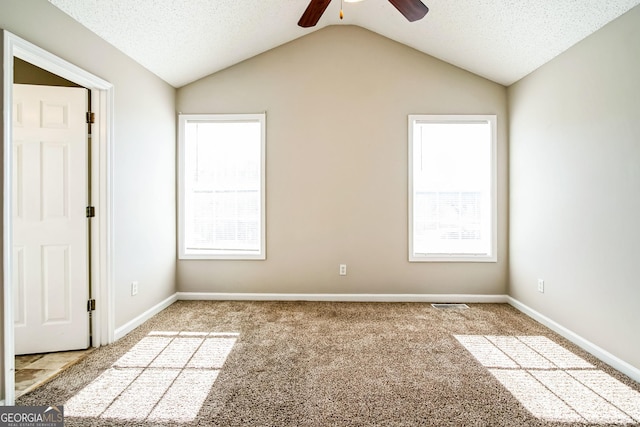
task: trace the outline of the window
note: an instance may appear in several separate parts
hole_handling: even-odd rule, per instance
[[[409,261],[496,261],[496,214],[495,210],[496,164],[496,116],[458,115],[445,116],[409,115]]]
[[[184,259],[265,259],[265,114],[248,114],[244,115],[179,115],[179,258]]]

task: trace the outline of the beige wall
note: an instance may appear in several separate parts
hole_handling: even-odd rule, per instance
[[[0,27],[114,84],[115,106],[112,167],[114,180],[112,190],[114,239],[113,244],[116,327],[123,325],[175,292],[175,125],[175,89],[96,36],[45,0],[0,0]],[[139,295],[130,297],[130,281],[139,281]]]
[[[361,28],[348,26],[335,26],[326,28],[179,89],[176,108],[183,113],[242,113],[267,112],[267,261],[216,261],[186,260],[178,262],[178,287],[180,291],[212,292],[502,294],[506,293],[507,243],[507,109],[505,88]],[[498,118],[499,234],[498,263],[409,263],[407,228],[407,115],[420,114],[496,114]],[[348,276],[340,277],[337,271],[340,263],[348,264]]]
[[[640,287],[640,7],[636,7],[510,88],[510,295],[634,366],[640,369],[640,342],[638,338]],[[545,294],[536,292],[537,278],[545,279]]]

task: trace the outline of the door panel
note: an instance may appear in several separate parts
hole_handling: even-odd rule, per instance
[[[60,219],[58,220],[68,219],[69,179],[69,161],[68,157],[69,143],[41,143],[41,162],[42,180],[41,187],[42,197],[41,204],[43,221]]]
[[[23,145],[21,142],[14,142],[13,149],[13,183],[12,181],[13,189],[13,216],[14,220],[23,218],[24,207],[23,204],[24,199],[23,194],[23,190],[22,177],[24,176]]]
[[[85,211],[87,196],[87,142],[85,116],[87,109],[87,89],[23,85],[15,84],[14,89],[14,197],[14,274],[15,342],[16,354],[23,354],[70,350],[87,348],[89,344],[89,321],[86,305],[88,297],[88,249],[87,222]]]
[[[71,293],[69,277],[69,246],[50,245],[42,247],[42,275],[43,281],[42,285],[43,295],[43,325],[52,324],[58,322],[69,322],[72,318],[70,314],[71,304],[68,300]]]
[[[47,100],[41,100],[41,128],[58,129],[67,129],[70,127],[69,116],[69,105],[62,102],[54,102]]]
[[[24,247],[16,246],[14,244],[13,253],[13,268],[14,304],[14,318],[15,326],[25,326],[26,310],[25,285],[24,276],[25,276],[24,267]]]

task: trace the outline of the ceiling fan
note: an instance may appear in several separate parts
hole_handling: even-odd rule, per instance
[[[413,22],[422,18],[426,15],[429,10],[428,7],[423,4],[421,0],[388,0],[408,21]],[[305,11],[299,20],[298,25],[305,28],[315,26],[331,1],[332,0],[311,0]],[[340,16],[342,20],[342,10]],[[350,0],[354,2],[359,0]]]

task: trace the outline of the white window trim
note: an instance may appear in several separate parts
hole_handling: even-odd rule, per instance
[[[178,215],[178,258],[188,260],[262,260],[266,260],[266,157],[265,153],[266,143],[266,112],[256,114],[179,114],[178,180],[178,196],[179,200]],[[260,173],[261,187],[260,249],[258,253],[249,254],[245,253],[221,253],[214,251],[204,254],[189,254],[185,252],[185,173],[185,124],[190,121],[259,121],[261,128],[261,169]]]
[[[409,262],[497,262],[497,141],[497,115],[408,115],[408,222]],[[415,254],[413,246],[413,139],[414,124],[419,123],[446,123],[450,122],[455,123],[468,122],[489,122],[491,126],[491,182],[490,186],[491,204],[491,253],[487,255],[483,254],[476,255],[458,254]]]

